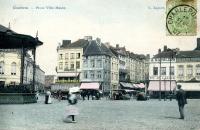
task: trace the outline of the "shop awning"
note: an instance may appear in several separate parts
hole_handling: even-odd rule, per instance
[[[58,73],[57,76],[60,77],[76,77],[80,74],[77,72],[78,73],[73,73],[71,72],[69,73]]]
[[[148,91],[160,91],[159,86],[159,81],[150,81],[149,84]],[[161,84],[161,91],[170,91],[170,81],[167,80],[163,81],[162,79]],[[171,83],[171,91],[173,91],[176,87],[176,81],[172,80]]]
[[[80,89],[92,89],[99,90],[100,84],[98,83],[81,83]]]
[[[120,82],[120,83],[123,89],[124,88],[129,89],[133,89],[135,87],[130,83],[124,82]]]
[[[145,88],[145,85],[142,83],[138,84],[134,84],[132,85],[136,88]]]
[[[70,95],[71,93],[75,93],[80,91],[80,88],[78,87],[71,87],[70,89],[69,87],[69,91]]]
[[[186,91],[200,91],[200,83],[176,83],[179,84],[182,86],[181,88]]]

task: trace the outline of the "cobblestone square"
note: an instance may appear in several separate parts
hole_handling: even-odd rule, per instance
[[[86,101],[79,100],[77,107],[79,108],[80,114],[76,118],[77,123],[67,123],[63,122],[63,117],[65,109],[67,106],[67,100],[62,100],[60,103],[58,100],[54,99],[52,104],[44,104],[44,98],[42,95],[39,99],[38,103],[32,104],[0,105],[0,129],[3,130],[139,130],[137,129],[144,130],[200,130],[200,99],[189,99],[187,104],[185,108],[185,120],[178,119],[179,115],[178,106],[176,100],[169,101],[159,101],[156,99],[151,99],[147,101],[137,101],[133,99],[124,101],[120,101],[106,100],[105,98],[101,100],[84,100]]]

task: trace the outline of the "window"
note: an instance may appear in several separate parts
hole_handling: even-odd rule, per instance
[[[118,74],[115,74],[115,77],[117,81],[118,79]]]
[[[70,59],[74,59],[74,53],[71,53],[70,55]]]
[[[193,74],[193,66],[192,65],[188,65],[187,68],[187,74],[188,76],[192,76]]]
[[[101,78],[101,71],[97,71],[97,78]]]
[[[84,71],[84,78],[88,79],[87,78],[87,71]]]
[[[171,75],[174,75],[174,66],[171,66]],[[170,72],[169,72],[170,73]],[[170,74],[169,75],[170,75]]]
[[[200,76],[200,65],[197,65],[196,68],[196,75],[199,76]]]
[[[95,65],[95,60],[91,60],[91,67],[93,67],[94,69]]]
[[[166,67],[161,67],[161,75],[166,75]]]
[[[0,62],[0,74],[4,74],[4,62],[2,62],[4,61]]]
[[[100,59],[98,60],[97,61],[97,67],[101,68],[102,66],[102,60]]]
[[[67,71],[69,69],[68,66],[68,62],[65,62],[65,66],[64,70]]]
[[[80,59],[80,53],[77,53],[76,56],[77,59]]]
[[[153,75],[158,75],[158,67],[153,67]]]
[[[14,61],[11,65],[11,75],[16,75],[16,63]]]
[[[114,78],[114,76],[112,72],[111,80],[115,79]]]
[[[69,57],[68,53],[65,53],[65,59],[69,59]]]
[[[59,60],[62,60],[63,58],[63,54],[59,54]]]
[[[94,79],[94,71],[90,71],[90,78],[93,79]]]
[[[76,61],[76,69],[80,69],[80,61]]]
[[[179,65],[178,68],[178,76],[184,76],[184,66],[183,65]]]
[[[83,62],[83,66],[86,67],[87,67],[87,60],[84,60]]]
[[[71,62],[70,67],[71,70],[74,70],[74,62]]]
[[[59,69],[62,70],[63,68],[63,62],[59,62]]]

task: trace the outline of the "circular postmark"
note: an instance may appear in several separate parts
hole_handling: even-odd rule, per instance
[[[170,35],[195,35],[196,33],[196,18],[197,10],[193,7],[189,5],[180,5],[173,7],[168,13],[166,19],[166,23],[167,29]]]

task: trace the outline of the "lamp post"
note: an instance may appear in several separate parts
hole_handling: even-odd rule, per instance
[[[171,67],[172,69],[171,64],[171,60],[173,55],[173,51],[171,49],[170,52],[170,67],[169,71],[170,81],[170,97],[171,95]],[[172,100],[171,96],[170,98],[170,102]]]
[[[160,67],[159,65],[159,101],[161,101],[161,54],[160,57],[158,58],[160,58],[159,63]]]

